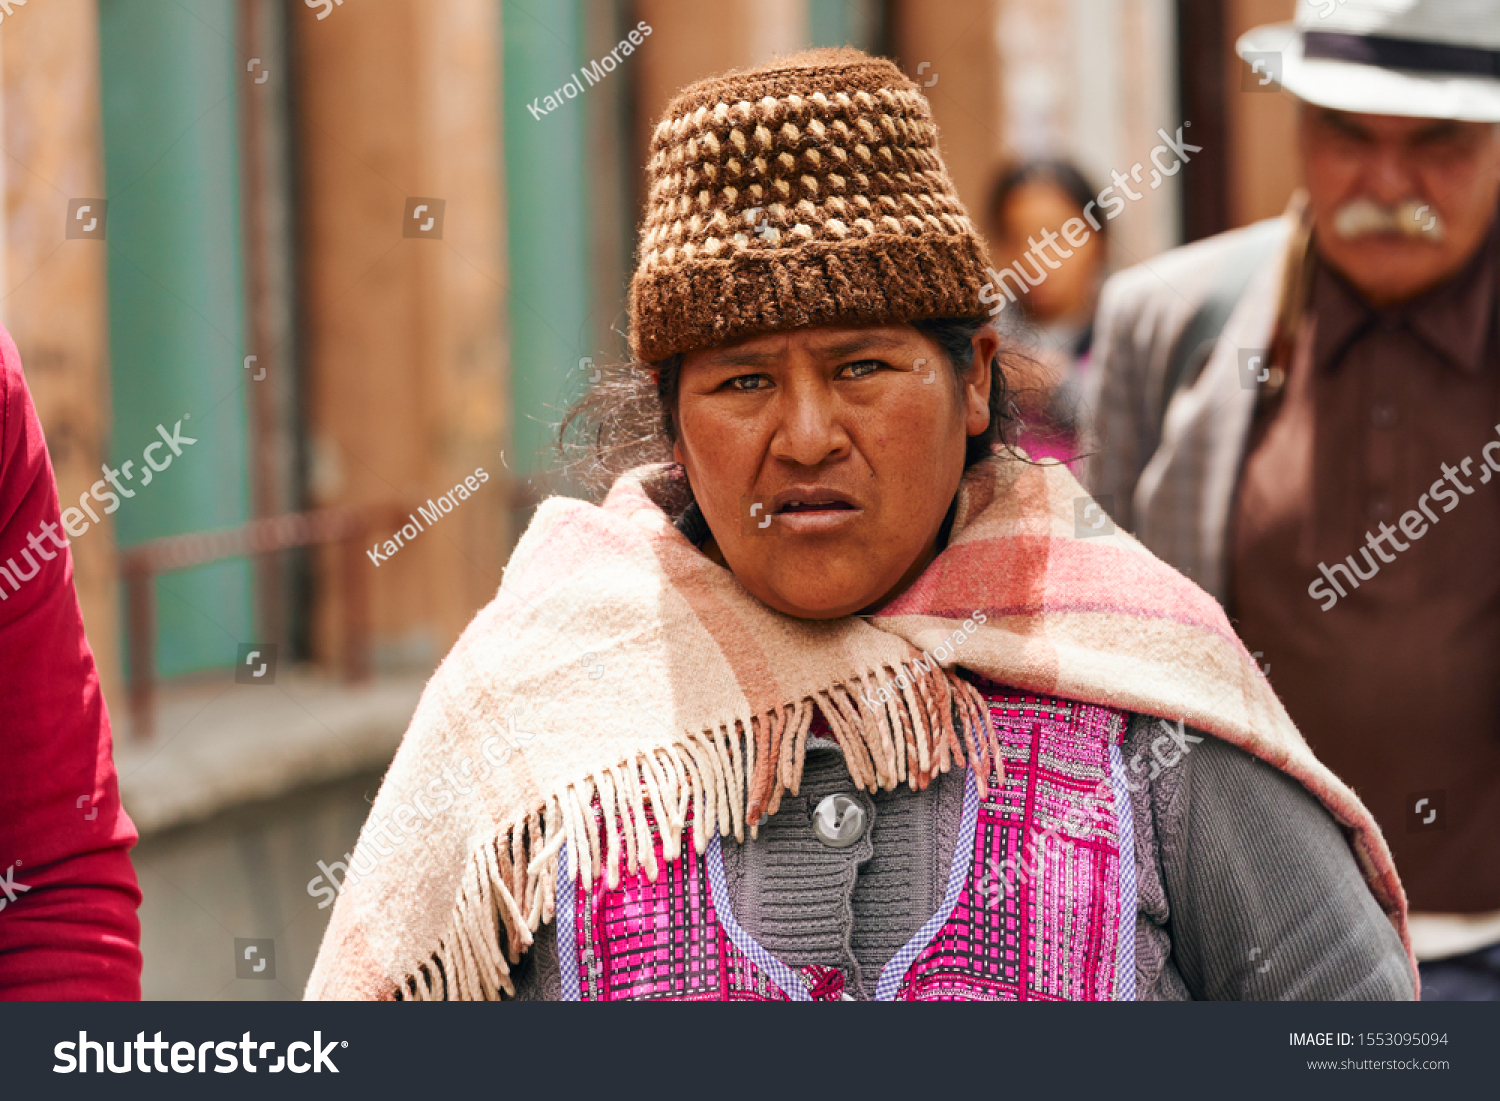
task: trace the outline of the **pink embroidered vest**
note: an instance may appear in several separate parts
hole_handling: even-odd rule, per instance
[[[989,797],[981,801],[973,775],[966,776],[961,823],[942,905],[882,970],[873,993],[877,1000],[1108,1000],[1134,997],[1135,862],[1131,811],[1120,748],[1127,721],[1122,712],[1061,699],[1026,694],[976,678],[1005,753],[1005,783],[990,778]],[[838,1000],[845,998],[843,974],[830,966],[789,967],[756,942],[737,922],[730,908],[719,836],[713,837],[704,856],[696,854],[689,825],[676,858],[667,863],[652,822],[660,870],[656,882],[622,871],[618,888],[608,889],[600,876],[589,890],[571,880],[565,862],[558,872],[557,928],[564,1000]]]

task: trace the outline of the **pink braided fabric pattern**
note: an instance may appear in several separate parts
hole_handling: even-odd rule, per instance
[[[1119,825],[1109,783],[1109,744],[1124,737],[1125,715],[1108,709],[1010,690],[979,680],[1005,759],[1004,784],[992,775],[988,798],[980,802],[967,884],[946,924],[911,966],[896,995],[899,1000],[1110,1000],[1114,995],[1120,904]]]
[[[575,888],[575,913],[579,915],[575,945],[580,1001],[657,1000],[789,1001],[787,993],[734,944],[716,912],[706,859],[694,851],[690,815],[680,850],[670,862],[665,857],[659,832],[652,828],[660,874],[653,884],[642,870],[628,875],[622,867],[619,887],[610,890],[600,879],[588,891],[580,881]],[[835,968],[808,966],[796,972],[814,1000],[839,1000],[845,982]]]
[[[897,1001],[1108,1000],[1114,996],[1121,894],[1119,824],[1109,782],[1109,745],[1122,741],[1126,718],[1120,711],[1021,692],[978,679],[1005,755],[1005,780],[991,775],[990,797],[980,803],[965,884],[947,921],[927,945],[918,946],[896,994]],[[707,859],[694,851],[690,828],[669,864],[657,839],[658,881],[622,870],[619,887],[574,885],[577,919],[574,945],[581,1000],[790,1000],[786,992],[731,940],[715,907]],[[835,968],[812,966],[795,971],[814,1000],[837,1000],[843,996],[844,978]]]

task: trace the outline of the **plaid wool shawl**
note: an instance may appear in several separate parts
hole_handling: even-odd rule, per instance
[[[869,789],[924,785],[954,764],[986,776],[998,753],[978,692],[956,673],[960,666],[1021,689],[1184,722],[1242,748],[1300,781],[1342,825],[1371,890],[1406,942],[1406,901],[1379,828],[1355,795],[1314,757],[1216,602],[1121,531],[1082,539],[1075,532],[1075,502],[1086,496],[1066,468],[996,457],[972,466],[962,480],[950,541],[909,590],[875,616],[816,621],[788,617],[762,604],[679,533],[652,497],[663,468],[643,468],[621,478],[600,507],[564,497],[546,500],[517,547],[496,598],[477,615],[429,682],[356,847],[306,992],[310,998],[493,998],[513,990],[509,971],[554,909],[559,851],[583,880],[617,884],[622,864],[656,878],[652,830],[660,830],[666,853],[679,852],[689,806],[698,827],[689,833],[700,854],[714,831],[742,840],[798,786],[809,725],[819,711],[842,746],[852,780]]]

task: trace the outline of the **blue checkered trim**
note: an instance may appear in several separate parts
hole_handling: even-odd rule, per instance
[[[738,923],[733,914],[728,895],[727,880],[724,869],[720,837],[716,831],[707,848],[707,868],[709,884],[717,920],[732,943],[783,990],[792,1001],[812,1001],[811,996],[801,976],[756,942]]]
[[[1109,745],[1110,761],[1110,779],[1114,797],[1119,851],[1118,871],[1119,891],[1119,910],[1116,978],[1116,1000],[1136,1000],[1135,959],[1135,933],[1137,906],[1137,893],[1135,847],[1133,831],[1133,813],[1129,790],[1126,784],[1123,757],[1119,745],[1112,740]]]
[[[974,856],[976,827],[979,802],[976,778],[973,769],[965,769],[966,776],[961,820],[958,839],[950,866],[950,873],[943,901],[938,910],[896,954],[882,971],[876,987],[875,1001],[893,1001],[904,978],[912,965],[947,923],[969,878]]]
[[[580,988],[577,961],[577,943],[575,927],[575,903],[577,886],[569,878],[568,852],[565,844],[559,851],[558,870],[556,886],[556,932],[561,979],[561,1001],[580,1001]]]

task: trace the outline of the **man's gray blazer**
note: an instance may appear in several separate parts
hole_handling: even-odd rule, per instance
[[[1268,353],[1281,296],[1286,251],[1295,223],[1289,215],[1190,244],[1112,276],[1102,291],[1093,346],[1097,364],[1087,406],[1092,416],[1086,444],[1093,454],[1085,466],[1084,483],[1121,527],[1222,602],[1228,601],[1227,534],[1256,397],[1252,382]],[[1225,269],[1258,244],[1262,255],[1195,381],[1186,378],[1169,400],[1165,391],[1174,348],[1207,296],[1223,285]]]

